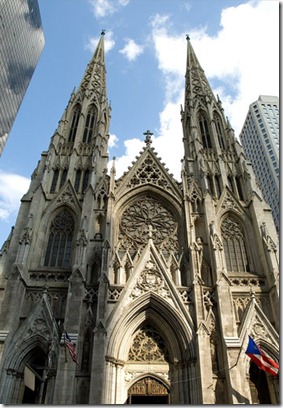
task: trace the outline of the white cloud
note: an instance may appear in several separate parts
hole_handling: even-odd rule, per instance
[[[256,100],[260,94],[279,95],[279,44],[278,3],[267,1],[251,2],[224,9],[221,16],[221,25],[218,32],[213,36],[208,35],[205,27],[192,30],[189,34],[198,59],[210,83],[216,78],[218,87],[212,90],[220,96],[225,113],[235,131],[235,135],[238,136],[246,116],[250,104]],[[157,14],[151,20],[151,34],[159,69],[163,75],[165,95],[164,102],[164,108],[160,114],[160,128],[156,130],[152,145],[177,179],[180,180],[181,161],[184,151],[182,140],[182,130],[180,118],[180,105],[184,103],[184,81],[186,58],[186,32],[174,37],[170,33],[170,16]],[[145,144],[138,139],[132,139],[125,142],[127,148],[125,154],[116,160],[116,175],[118,178]]]
[[[125,148],[126,148],[124,156],[118,157],[115,160],[116,177],[120,177],[127,169],[129,167],[133,164],[132,163],[142,150],[144,146],[144,142],[136,138],[132,139],[131,139],[124,141]],[[109,163],[109,168],[111,168],[113,163]]]
[[[109,31],[105,33],[104,41],[104,45],[105,53],[109,52],[115,45],[115,41],[113,38],[113,32],[111,31]],[[101,37],[92,37],[90,39],[89,37],[88,43],[85,45],[85,49],[87,49],[91,51],[91,53],[95,53],[93,52],[95,51],[100,38]]]
[[[119,141],[118,137],[114,134],[110,134],[109,136],[108,147],[111,148],[117,146],[118,141]]]
[[[119,52],[125,56],[129,61],[134,61],[137,57],[143,53],[144,49],[144,47],[140,45],[139,45],[132,39],[126,39],[126,43],[123,49],[122,48]]]
[[[123,7],[128,6],[129,0],[99,0],[88,0],[92,7],[92,10],[96,18],[101,18],[113,14],[118,11],[119,11],[121,5]]]
[[[27,191],[31,180],[22,176],[10,173],[5,173],[0,170],[0,220],[8,220],[10,216],[14,216],[17,212],[20,206],[20,200]]]

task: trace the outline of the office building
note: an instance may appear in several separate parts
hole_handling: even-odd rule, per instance
[[[279,293],[278,238],[271,213],[257,185],[251,164],[246,162],[242,149],[226,117],[220,100],[215,97],[188,38],[184,105],[181,110],[184,152],[181,182],[176,181],[168,172],[154,148],[150,130],[144,131],[144,148],[124,175],[116,179],[114,163],[108,173],[108,150],[110,118],[111,114],[106,92],[106,74],[104,50],[104,37],[103,33],[78,88],[73,92],[47,150],[43,152],[34,172],[29,189],[22,199],[15,227],[5,244],[0,265],[1,304],[0,327],[0,400],[3,404],[40,403],[54,405],[91,404],[169,404],[173,405],[279,403],[279,378],[260,370],[245,352],[250,335],[268,356],[276,362],[279,358]]]
[[[38,3],[38,0],[2,0],[0,3],[0,155],[2,154],[4,147],[13,124],[38,61],[44,45],[44,37]]]
[[[279,231],[280,218],[279,209],[279,119],[279,99],[275,96],[268,96],[260,95],[257,101],[251,104],[240,135],[240,139],[247,158],[252,163],[255,174],[264,198],[270,206],[278,233]]]

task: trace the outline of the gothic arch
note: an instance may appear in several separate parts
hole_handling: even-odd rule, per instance
[[[163,258],[169,271],[173,274],[177,271],[178,275],[184,269],[183,264],[182,243],[185,239],[183,232],[183,223],[181,221],[181,215],[178,211],[178,209],[159,195],[153,194],[146,189],[141,192],[137,195],[133,196],[127,201],[120,202],[120,207],[116,209],[115,226],[113,233],[115,252],[113,255],[113,278],[116,284],[126,283],[138,259],[141,252],[148,243],[150,237]]]
[[[186,361],[195,358],[192,329],[185,321],[178,312],[169,305],[169,303],[154,293],[148,292],[132,302],[125,315],[114,322],[112,322],[113,330],[109,330],[111,334],[108,345],[107,355],[112,358],[124,361],[127,359],[132,334],[143,324],[147,322],[151,323],[160,333],[167,345],[171,362],[182,361]]]
[[[70,123],[68,138],[68,142],[72,143],[74,142],[76,137],[77,131],[79,124],[81,112],[81,104],[78,102],[77,102],[71,112]]]
[[[60,237],[64,235],[66,239],[66,245],[69,246],[70,244],[72,249],[74,243],[75,233],[77,228],[75,215],[73,211],[68,205],[63,205],[56,208],[49,218],[47,227],[45,232],[47,235],[46,244],[43,249],[42,256],[42,265],[47,267],[52,266],[61,266],[58,264],[54,265],[50,265],[50,262],[48,260],[54,252],[52,248],[54,248],[55,237],[52,242],[51,235],[51,228],[55,229],[55,234],[59,235]],[[71,264],[71,255],[72,251],[70,250],[69,264]],[[66,256],[67,247],[64,253]],[[60,242],[58,248],[60,248]],[[53,223],[56,222],[56,225]],[[62,233],[59,232],[62,231]]]
[[[96,126],[97,120],[97,109],[93,103],[92,103],[88,106],[84,119],[84,120],[83,140],[81,140],[85,143],[90,143],[92,140],[94,134],[94,130]]]
[[[225,133],[224,131],[225,127],[222,119],[218,112],[217,113],[216,108],[213,112],[213,119],[215,127],[215,129],[219,145],[219,146],[221,149],[225,149],[225,144],[226,146],[225,139]]]
[[[228,211],[222,217],[220,226],[225,258],[227,271],[232,273],[245,272],[251,273],[253,266],[252,257],[250,248],[248,244],[247,233],[244,222],[239,216],[239,215],[232,211]]]
[[[212,138],[211,125],[207,114],[203,109],[199,109],[197,113],[197,119],[198,129],[200,133],[201,141],[204,149],[210,148],[214,147],[212,145]]]
[[[249,382],[251,395],[251,404],[279,404],[279,377],[274,377],[270,374],[260,369],[253,363],[249,357],[245,353],[244,357],[245,371],[246,377]],[[279,349],[273,344],[260,337],[255,337],[253,338],[256,343],[267,355],[273,359],[278,362],[279,360]],[[257,385],[259,387],[264,387],[263,391],[264,400],[261,400],[260,395],[258,401],[253,400],[253,388],[256,392]],[[259,384],[254,383],[254,387],[252,383],[251,378],[252,369],[255,369],[261,377],[261,382],[255,381]]]

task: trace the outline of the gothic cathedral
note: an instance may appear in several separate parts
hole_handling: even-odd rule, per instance
[[[48,148],[43,154],[32,176],[29,189],[23,197],[15,226],[2,248],[0,266],[0,374],[0,402],[4,404],[20,404],[25,403],[65,405],[78,404],[226,404],[279,403],[279,379],[259,369],[245,353],[249,336],[276,362],[279,358],[279,259],[278,238],[270,210],[257,185],[251,164],[247,161],[219,100],[213,93],[188,37],[184,105],[181,109],[184,152],[180,182],[170,175],[154,149],[150,131],[146,131],[143,149],[131,167],[119,179],[115,178],[115,161],[108,174],[108,142],[111,111],[107,99],[103,32],[96,49],[77,90],[73,92]],[[75,347],[72,357],[66,345],[66,335]]]

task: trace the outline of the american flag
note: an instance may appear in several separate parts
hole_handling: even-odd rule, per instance
[[[78,362],[76,350],[74,343],[71,340],[67,332],[65,330],[65,345],[68,349],[72,359],[77,365],[79,365]]]

